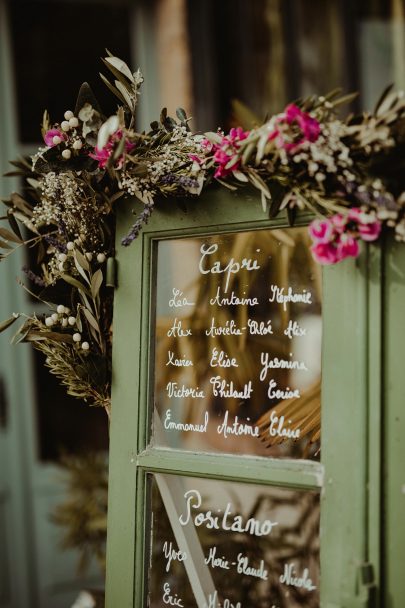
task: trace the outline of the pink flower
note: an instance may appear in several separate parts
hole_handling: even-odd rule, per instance
[[[201,147],[208,153],[212,151],[214,146],[214,144],[206,138],[204,138],[201,142]]]
[[[333,238],[334,231],[334,227],[331,221],[327,219],[316,219],[311,222],[309,229],[309,233],[314,242],[324,244],[329,243]]]
[[[375,241],[379,237],[381,230],[381,222],[376,219],[374,221],[367,223],[360,224],[358,228],[360,236],[362,240],[370,242]]]
[[[311,248],[312,253],[315,260],[322,264],[333,264],[348,257],[357,257],[359,253],[359,239],[366,241],[373,241],[377,239],[381,231],[381,222],[371,213],[367,214],[358,208],[350,208],[347,215],[339,214],[333,215],[330,219],[314,220],[310,225],[308,229],[310,235],[314,242]]]
[[[312,117],[307,113],[302,111],[299,107],[294,104],[289,104],[286,109],[285,112],[287,123],[290,124],[297,123],[302,132],[304,141],[306,140],[312,142],[316,141],[318,139],[320,132],[320,126],[317,120]]]
[[[341,214],[336,214],[331,217],[331,221],[333,225],[335,230],[339,233],[343,233],[346,229],[347,223],[347,217],[346,217]]]
[[[107,148],[107,146],[104,146],[106,147],[100,149],[96,146],[93,153],[89,153],[90,157],[97,161],[100,168],[105,168],[106,165],[111,155],[112,151]]]
[[[349,219],[357,223],[357,228],[360,236],[362,240],[370,242],[375,240],[379,237],[381,230],[381,223],[374,215],[368,214],[364,212],[357,208],[353,208],[349,210]]]
[[[98,161],[99,168],[105,168],[112,154],[113,154],[117,144],[124,137],[122,129],[119,129],[109,137],[107,143],[103,148],[99,148],[96,146],[93,153],[89,153],[90,157]],[[117,159],[115,167],[121,169],[123,165],[125,159],[125,155],[133,149],[136,145],[126,140],[125,142],[124,153]]]
[[[302,111],[299,107],[294,104],[289,104],[285,109],[284,113],[279,116],[276,120],[277,126],[269,135],[269,140],[275,140],[277,146],[284,149],[290,153],[294,153],[305,141],[314,142],[318,139],[320,132],[320,125],[318,121],[307,113]]]
[[[222,137],[220,144],[213,144],[212,149],[214,152],[214,161],[218,165],[215,172],[214,177],[219,178],[226,177],[239,167],[241,161],[238,152],[241,142],[248,137],[249,133],[242,130],[239,126],[238,128],[232,128],[227,136]]]
[[[347,234],[342,234],[337,243],[338,262],[348,257],[357,257],[359,254],[359,246],[358,242],[354,237]]]
[[[44,139],[45,143],[48,147],[52,147],[56,145],[58,144],[53,142],[53,138],[58,137],[62,141],[66,139],[66,135],[60,130],[55,128],[47,131],[44,135]]]
[[[204,162],[204,160],[197,155],[195,154],[190,154],[192,153],[188,154],[189,159],[194,162],[200,165],[202,165]]]
[[[339,261],[339,258],[336,246],[332,243],[322,243],[318,242],[311,246],[311,251],[312,255],[316,262],[325,265],[329,265],[334,264]]]

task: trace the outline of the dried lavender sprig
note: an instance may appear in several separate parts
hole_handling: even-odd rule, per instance
[[[131,228],[128,234],[122,239],[121,244],[124,246],[128,246],[136,239],[140,232],[144,224],[147,224],[154,208],[154,203],[147,203],[142,211],[139,216],[137,220]]]
[[[180,186],[185,188],[190,187],[194,188],[198,187],[198,180],[192,177],[186,176],[177,175],[173,173],[169,173],[160,178],[160,183],[165,185],[176,184]]]
[[[67,252],[67,248],[65,243],[63,243],[56,238],[50,235],[44,237],[46,241],[49,245],[51,245],[57,250],[62,253],[66,253]]]
[[[45,281],[38,275],[26,266],[23,266],[21,270],[25,273],[28,279],[33,283],[40,287],[45,287],[46,285]]]

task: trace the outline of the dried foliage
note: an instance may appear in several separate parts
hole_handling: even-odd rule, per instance
[[[102,572],[105,570],[105,551],[107,520],[108,468],[104,457],[94,454],[78,457],[65,457],[61,463],[66,472],[68,498],[61,504],[56,507],[51,516],[53,522],[63,527],[65,531],[62,540],[62,548],[67,549],[77,549],[80,553],[79,570],[84,571],[88,566],[91,559],[96,558]]]
[[[318,261],[331,263],[358,252],[357,239],[375,240],[383,224],[394,229],[397,239],[405,239],[405,197],[403,193],[403,151],[405,143],[405,102],[403,96],[390,90],[385,91],[374,112],[342,120],[337,118],[336,109],[351,98],[334,91],[323,97],[312,96],[289,105],[283,112],[249,131],[234,128],[227,135],[220,131],[203,135],[191,133],[185,112],[179,108],[176,119],[169,117],[164,109],[149,131],[140,133],[135,130],[136,107],[143,79],[139,70],[133,73],[124,62],[109,53],[103,61],[111,76],[101,78],[121,103],[115,115],[105,118],[87,83],[81,87],[74,112],[67,109],[61,122],[51,123],[48,113],[44,113],[42,131],[45,144],[32,158],[15,161],[10,175],[23,176],[25,183],[23,194],[13,193],[5,202],[7,227],[0,227],[0,256],[4,259],[21,246],[34,247],[37,254],[37,268],[24,269],[38,297],[49,305],[49,315],[43,318],[28,316],[15,336],[15,341],[28,341],[46,354],[48,367],[67,386],[70,393],[110,410],[112,294],[106,283],[107,259],[114,255],[114,212],[122,197],[131,196],[143,201],[145,208],[122,242],[126,247],[135,239],[153,211],[156,200],[163,197],[197,196],[214,180],[233,190],[250,184],[260,192],[264,209],[273,217],[285,208],[292,224],[298,209],[307,208],[320,215],[332,216],[329,224],[316,224],[311,233],[316,242],[311,251]],[[17,314],[0,325],[0,331],[13,324]]]

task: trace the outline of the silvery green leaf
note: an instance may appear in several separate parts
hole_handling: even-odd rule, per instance
[[[212,132],[207,132],[203,135],[205,135],[206,139],[212,143],[219,144],[222,142],[222,138],[218,133]]]
[[[250,142],[245,148],[242,154],[242,162],[243,164],[247,164],[255,148],[255,144],[254,142]]]
[[[237,187],[227,182],[226,181],[219,178],[217,178],[215,179],[225,187],[232,191],[236,191],[237,189]]]
[[[34,189],[39,189],[40,185],[40,182],[37,180],[33,178],[27,178],[26,182],[27,181]]]
[[[11,241],[15,243],[20,244],[23,242],[19,237],[12,232],[5,228],[0,228],[0,236],[6,241]]]
[[[266,198],[271,199],[271,195],[269,190],[267,186],[260,176],[255,172],[257,171],[250,170],[249,173],[249,178],[252,184],[257,188],[262,191]]]
[[[91,295],[89,289],[82,283],[73,277],[69,275],[63,274],[61,274],[61,278],[67,283],[74,287],[80,291],[89,294],[87,295]]]
[[[10,318],[0,323],[0,332],[2,332],[6,330],[9,327],[19,318],[19,315],[15,313]]]
[[[230,169],[238,162],[238,158],[236,154],[235,155],[231,157],[227,164],[225,165],[225,169]]]
[[[267,213],[268,207],[268,200],[265,195],[263,191],[261,191],[261,198],[262,208],[264,213]]]
[[[98,294],[103,281],[103,274],[101,270],[102,269],[98,269],[93,276],[91,280],[91,292],[94,299],[96,298]]]
[[[256,165],[260,164],[261,161],[264,155],[265,149],[267,145],[268,141],[268,137],[269,135],[266,131],[260,138],[257,145],[256,164]]]
[[[117,116],[113,115],[108,118],[103,124],[100,128],[97,139],[97,146],[100,150],[106,145],[110,136],[118,130],[119,126],[119,120]]]
[[[185,110],[182,108],[177,108],[176,111],[176,115],[178,119],[182,122],[186,122],[187,120],[187,116]]]
[[[388,91],[381,103],[380,104],[376,113],[377,117],[382,115],[389,110],[390,110],[395,103],[397,99],[397,93],[393,91]]]
[[[105,61],[111,65],[125,76],[132,82],[134,82],[134,77],[126,63],[122,60],[117,57],[109,57],[105,58]]]
[[[126,103],[128,107],[132,109],[134,104],[130,94],[129,94],[128,90],[120,81],[116,80],[115,83],[116,88],[118,89],[124,98]]]
[[[83,307],[82,309],[85,316],[90,325],[98,332],[100,331],[99,325],[98,325],[97,321],[91,311],[86,308]]]
[[[101,78],[104,83],[115,96],[124,104],[125,104],[125,100],[124,99],[120,93],[108,80],[102,73],[99,73],[99,74]]]
[[[244,182],[245,183],[249,181],[247,176],[242,172],[238,170],[233,170],[232,172],[235,178],[239,180],[240,182]]]

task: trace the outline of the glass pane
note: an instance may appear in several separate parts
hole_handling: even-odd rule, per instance
[[[321,321],[321,284],[319,267],[314,264],[310,255],[306,228],[262,230],[161,241],[157,245],[156,316],[154,405],[152,442],[156,445],[190,450],[265,455],[274,457],[315,458],[319,452],[320,425]]]
[[[319,493],[312,491],[290,490],[256,485],[156,474],[151,477],[152,522],[150,558],[144,561],[148,564],[148,607],[156,608],[166,605],[194,608],[272,608],[319,608]]]

